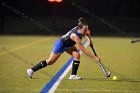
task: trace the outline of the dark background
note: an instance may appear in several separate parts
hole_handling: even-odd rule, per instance
[[[138,0],[63,0],[63,2],[59,3],[54,2],[54,3],[49,2],[46,0],[2,0],[1,2],[0,15],[0,34],[16,34],[16,35],[20,34],[24,34],[29,35],[27,34],[37,35],[41,35],[39,34],[45,35],[56,34],[54,35],[62,34],[66,33],[68,31],[77,24],[77,19],[81,16],[83,16],[88,20],[90,29],[92,30],[92,34],[96,35],[123,36],[127,36],[127,34],[133,35],[136,36],[140,36],[140,6]],[[102,18],[106,22],[114,26],[118,29],[110,28],[109,25],[102,22],[96,18],[87,13],[85,13],[81,11],[77,8],[73,6],[74,3],[82,7],[91,12],[99,18]]]

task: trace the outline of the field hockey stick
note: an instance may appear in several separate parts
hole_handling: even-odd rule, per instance
[[[140,42],[140,40],[132,40],[131,43],[133,43]]]
[[[111,73],[106,71],[104,67],[101,62],[102,61],[99,61],[99,65],[101,69],[106,76],[106,77],[110,77]],[[95,55],[96,56],[97,56],[97,52],[96,54],[95,50],[92,45],[90,46]]]

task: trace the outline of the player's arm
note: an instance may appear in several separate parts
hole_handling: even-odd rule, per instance
[[[93,43],[92,43],[90,30],[89,29],[86,31],[85,38],[90,42],[90,46],[93,47]]]
[[[75,33],[71,34],[71,39],[76,42],[78,48],[85,54],[90,57],[99,62],[99,58],[97,57],[93,54],[86,50],[84,46],[83,46],[81,42],[82,42],[80,38],[75,34],[73,34]]]

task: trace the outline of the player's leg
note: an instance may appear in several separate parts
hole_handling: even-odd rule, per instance
[[[52,65],[55,61],[56,63],[56,61],[60,56],[61,54],[60,53],[56,54],[52,52],[50,55],[49,59],[48,60],[44,60],[38,63],[38,64],[31,68],[34,72],[47,66],[48,65]]]
[[[77,76],[77,73],[80,62],[80,55],[76,47],[74,46],[73,46],[69,48],[66,52],[74,57],[73,63],[72,66],[72,72],[70,77],[68,78],[73,80],[77,79],[75,80],[79,79],[83,79],[82,78]]]
[[[61,53],[56,54],[52,52],[50,55],[49,59],[48,60],[44,60],[40,62],[31,68],[29,69],[27,69],[28,76],[31,78],[32,78],[33,73],[47,66],[47,65],[51,65],[56,62],[56,60],[60,57]]]
[[[33,73],[40,69],[41,69],[47,66],[47,65],[51,65],[60,57],[61,53],[63,53],[64,52],[61,41],[59,38],[55,43],[54,46],[52,53],[51,52],[50,56],[48,60],[44,60],[40,62],[34,66],[30,69],[27,69],[27,73],[30,78],[32,78]]]

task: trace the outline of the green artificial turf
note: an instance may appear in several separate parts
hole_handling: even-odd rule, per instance
[[[112,74],[110,78],[106,78],[104,74],[102,72],[98,64],[94,62],[95,61],[90,58],[89,59],[86,55],[82,55],[80,60],[81,62],[78,73],[79,76],[83,77],[83,80],[68,80],[69,74],[70,76],[71,70],[67,75],[62,81],[58,87],[55,92],[58,93],[140,93],[140,71],[139,73],[140,67],[140,42],[135,43],[131,43],[130,38],[112,37],[94,37],[92,38],[94,46],[94,47],[101,60],[107,71],[110,71]],[[0,36],[0,93],[39,93],[44,87],[52,78],[63,66],[68,60],[71,56],[66,53],[65,53],[58,59],[56,63],[51,66],[49,66],[35,73],[32,79],[27,78],[26,70],[36,64],[40,61],[48,58],[50,54],[53,47],[55,40],[60,37],[52,36]],[[116,81],[112,80],[113,75],[114,76],[118,76],[118,80]],[[92,51],[88,45],[87,50],[91,52],[93,52]]]

